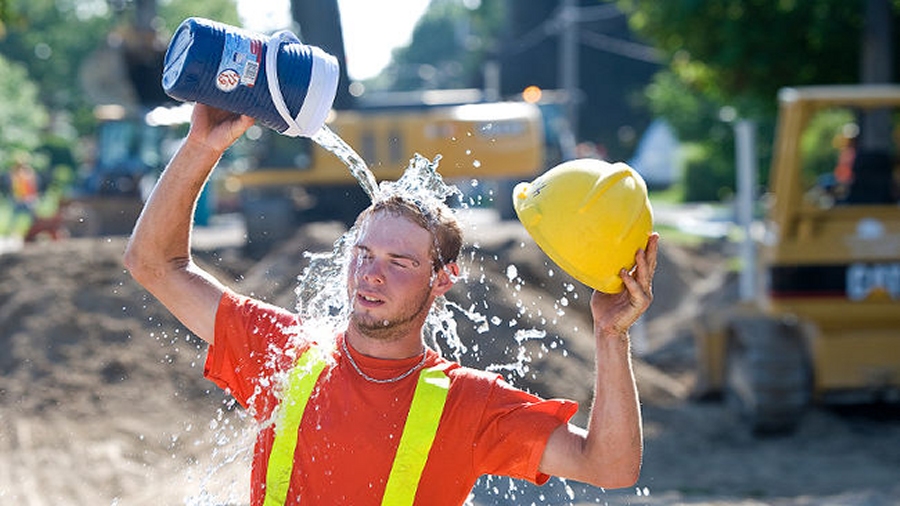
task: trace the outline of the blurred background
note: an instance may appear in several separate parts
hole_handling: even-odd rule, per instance
[[[755,148],[760,186],[767,182],[778,90],[785,86],[894,81],[896,1],[746,2],[609,2],[409,1],[377,7],[365,2],[211,1],[198,5],[177,0],[94,0],[74,2],[5,0],[1,5],[0,52],[9,71],[4,86],[0,170],[4,200],[0,212],[0,235],[33,239],[45,229],[47,235],[90,235],[127,232],[134,215],[133,202],[96,202],[102,192],[108,201],[142,195],[184,132],[186,111],[147,115],[158,108],[176,109],[159,84],[166,45],[181,21],[192,14],[268,33],[283,28],[294,29],[306,43],[320,46],[339,57],[343,71],[336,111],[496,101],[525,101],[540,105],[545,147],[540,165],[495,171],[501,176],[525,178],[566,158],[589,156],[632,162],[654,190],[671,188],[670,198],[688,202],[723,202],[735,193],[734,121],[753,120],[762,140]],[[200,216],[237,210],[242,181],[264,192],[268,183],[233,180],[219,186],[203,203]],[[14,195],[11,168],[24,158],[34,170],[40,197]],[[233,172],[272,168],[272,160],[259,159],[270,147],[263,138],[256,141],[267,148],[235,153]],[[363,153],[372,166],[407,161],[406,148],[398,160],[379,159],[375,153]],[[316,161],[292,162],[295,166],[316,172]],[[350,144],[365,152],[364,142]],[[433,157],[440,148],[422,154]]]
[[[556,480],[541,490],[510,480],[482,480],[472,504],[897,504],[900,458],[900,213],[898,46],[900,0],[396,0],[0,0],[0,226],[0,504],[245,504],[252,424],[235,404],[202,379],[204,347],[124,273],[120,260],[125,241],[155,181],[187,132],[190,107],[166,96],[161,85],[166,47],[184,18],[201,16],[267,35],[284,28],[339,58],[342,74],[328,126],[358,151],[379,180],[398,178],[416,152],[440,162],[440,172],[461,190],[453,204],[468,218],[467,285],[449,295],[461,320],[462,362],[503,372],[514,383],[543,395],[570,397],[589,407],[592,365],[587,291],[562,272],[535,246],[514,217],[512,188],[563,161],[585,157],[627,162],[645,178],[663,242],[654,306],[634,331],[636,370],[644,404],[646,447],[644,473],[636,489],[610,493]],[[367,201],[358,183],[337,158],[308,139],[292,139],[255,126],[224,157],[198,203],[193,240],[198,259],[234,288],[292,308],[305,251],[328,251]],[[516,331],[545,329],[546,338],[522,340]]]

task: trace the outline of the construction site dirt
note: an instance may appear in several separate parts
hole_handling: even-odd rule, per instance
[[[202,376],[206,347],[128,276],[121,261],[125,237],[37,243],[0,257],[0,505],[167,505],[246,504],[254,428],[250,416]],[[643,472],[636,488],[608,492],[554,479],[542,488],[498,478],[481,481],[470,501],[475,504],[875,505],[900,505],[900,408],[889,405],[810,409],[794,433],[762,439],[751,434],[722,403],[692,401],[690,394],[694,377],[691,321],[699,314],[723,308],[737,299],[736,275],[728,270],[731,245],[722,241],[687,247],[667,240],[663,234],[654,289],[655,303],[632,334],[636,374],[642,401],[645,443]],[[590,292],[552,265],[516,221],[468,224],[462,278],[448,297],[456,309],[463,363],[497,369],[516,385],[545,396],[572,398],[582,405],[575,421],[582,424],[592,397],[593,348],[587,304]],[[303,252],[327,252],[345,229],[335,222],[304,225],[293,238],[257,261],[244,255],[240,247],[210,243],[196,250],[196,259],[232,288],[289,308],[295,306],[297,278],[310,259]],[[544,330],[543,338],[515,339],[516,330]]]

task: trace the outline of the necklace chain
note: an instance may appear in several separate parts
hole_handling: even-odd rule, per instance
[[[423,351],[421,360],[411,368],[398,376],[391,378],[383,379],[375,378],[367,374],[358,366],[347,347],[345,336],[341,341],[342,349],[352,367],[361,377],[370,382],[378,384],[384,384],[397,382],[407,377],[419,369],[424,365],[427,355],[426,351]]]

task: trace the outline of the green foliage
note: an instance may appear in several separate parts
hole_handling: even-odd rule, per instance
[[[804,1],[794,0],[618,0],[617,5],[628,13],[630,26],[669,57],[669,68],[658,74],[647,89],[651,110],[670,121],[681,140],[699,146],[685,170],[687,198],[705,200],[734,187],[733,133],[724,120],[749,119],[756,123],[760,184],[767,182],[774,130],[778,89],[787,86],[859,82],[859,61],[864,5],[861,1],[831,0]],[[900,11],[900,1],[893,0],[894,11]],[[900,25],[894,20],[894,32],[899,33]],[[824,159],[810,163],[824,167]],[[823,169],[808,168],[809,175]],[[814,144],[821,145],[824,140],[819,138]]]
[[[708,144],[687,144],[683,146],[684,152],[684,200],[692,202],[717,201],[728,197],[734,193],[734,177],[733,164],[728,163],[723,156],[711,156],[710,150],[714,149]]]
[[[196,0],[169,0],[171,1],[159,1],[158,14],[161,22],[159,28],[160,34],[166,41],[183,20],[191,16],[207,18],[235,26],[240,26],[240,20],[236,5],[236,0],[204,0],[200,3]]]
[[[719,114],[721,106],[715,103],[687,85],[672,72],[664,71],[657,74],[645,90],[649,101],[649,106],[654,115],[664,117],[679,134],[680,138],[696,139],[710,137],[710,129],[720,130]]]
[[[12,19],[8,22],[6,37],[0,41],[0,53],[26,66],[31,77],[39,86],[42,100],[48,109],[69,110],[85,106],[83,97],[76,83],[79,65],[89,52],[105,41],[111,22],[105,0],[88,0],[84,1],[68,0],[8,0]]]
[[[652,112],[657,116],[666,118],[677,132],[680,139],[687,142],[684,171],[684,198],[689,201],[709,201],[718,199],[721,193],[733,191],[735,179],[729,168],[734,159],[734,138],[731,126],[722,120],[723,107],[688,86],[672,72],[663,71],[657,74],[646,90]]]
[[[92,72],[93,68],[83,68],[91,55],[101,48],[122,46],[134,29],[136,0],[122,0],[115,2],[104,0],[0,0],[0,60],[7,71],[0,88],[0,126],[4,134],[0,142],[0,165],[13,144],[33,154],[35,161],[46,160],[49,167],[75,167],[76,135],[43,130],[47,123],[47,111],[53,111],[56,121],[63,119],[72,123],[61,130],[68,132],[74,128],[78,135],[91,134],[94,125],[93,104],[81,87],[80,72]],[[153,26],[158,30],[159,44],[164,47],[172,33],[183,19],[192,15],[205,17],[236,25],[240,24],[235,0],[159,0]]]
[[[495,39],[503,22],[503,2],[482,2],[476,9],[470,9],[458,2],[435,2],[415,27],[410,45],[394,50],[392,61],[385,73],[387,77],[382,86],[398,91],[423,89],[462,88],[474,86],[480,77],[480,67],[486,56],[496,45]]]
[[[837,164],[840,149],[844,141],[841,137],[843,126],[857,122],[851,110],[845,109],[827,109],[813,116],[800,141],[800,153],[802,164],[801,178],[805,187],[811,187],[816,181],[819,176],[833,172]]]
[[[4,172],[8,169],[13,157],[20,153],[30,153],[41,144],[41,133],[48,123],[48,113],[39,101],[38,87],[30,80],[27,71],[23,65],[10,61],[0,54],[0,67],[5,68],[4,77],[0,82],[0,130],[3,134],[0,138],[0,172]]]
[[[103,0],[4,0],[6,6],[6,34],[0,41],[0,53],[26,66],[31,77],[39,86],[44,105],[53,110],[67,110],[83,121],[94,104],[89,101],[78,84],[81,67],[90,54],[112,41],[121,44],[122,39],[129,36],[127,32],[134,23],[134,0],[118,2]],[[158,29],[160,37],[165,43],[181,21],[191,15],[203,16],[233,24],[240,24],[234,0],[205,0],[201,2],[190,0],[160,0],[154,25]],[[110,4],[120,4],[122,8],[114,11]]]
[[[842,0],[802,1],[798,0],[669,0],[662,2],[652,0],[621,0],[617,3],[630,15],[630,25],[672,58],[672,69],[681,79],[707,96],[723,101],[739,95],[770,103],[780,87],[791,85],[857,82],[859,73],[860,36],[862,28],[863,2]]]

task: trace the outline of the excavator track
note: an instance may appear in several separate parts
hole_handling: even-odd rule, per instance
[[[756,434],[769,434],[789,432],[795,429],[810,400],[811,375],[801,334],[798,325],[761,316],[735,321],[732,325],[728,344],[725,383],[726,399],[750,425]]]

